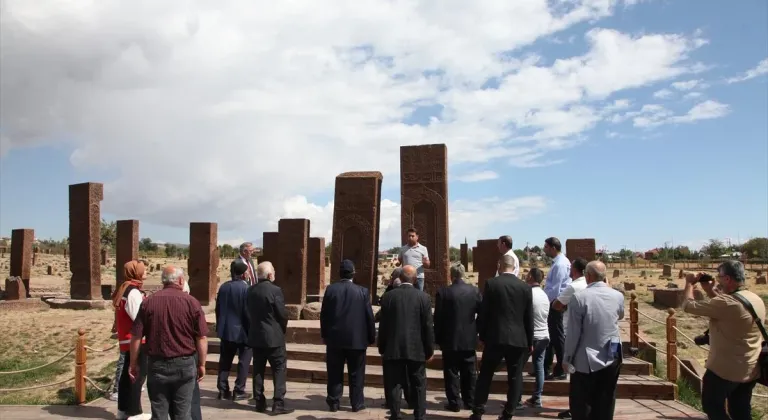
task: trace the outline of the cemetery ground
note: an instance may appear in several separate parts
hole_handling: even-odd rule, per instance
[[[28,310],[0,309],[0,325],[4,325],[0,339],[0,372],[21,370],[42,365],[63,357],[60,361],[40,370],[12,375],[0,375],[0,389],[29,387],[63,381],[73,376],[75,338],[79,328],[86,328],[87,345],[95,349],[103,349],[116,344],[111,332],[114,314],[111,309],[78,310],[50,309],[44,304]],[[676,277],[680,266],[673,268],[673,279],[659,278],[663,270],[653,265],[649,268],[624,268],[619,265],[610,265],[608,271],[608,279],[611,285],[618,287],[624,283],[635,283],[639,311],[662,323],[653,322],[641,315],[639,319],[639,331],[647,341],[655,342],[658,348],[665,349],[666,339],[664,321],[669,314],[666,308],[654,306],[651,287],[664,288],[672,281],[681,289],[685,283]],[[33,297],[48,296],[69,297],[69,272],[64,255],[38,254],[36,263],[32,268],[31,290]],[[62,385],[18,392],[0,393],[0,405],[74,404],[73,386],[71,381]],[[88,351],[87,375],[104,389],[111,385],[118,353],[117,348],[103,353]],[[678,328],[692,339],[708,328],[706,320],[688,315],[679,310],[675,313]],[[678,335],[678,355],[682,358],[694,358],[703,366],[707,352]],[[747,283],[750,290],[760,295],[768,303],[768,285],[755,285],[756,271],[748,271]],[[700,402],[688,386],[680,385],[679,396],[681,401],[700,409]],[[383,292],[393,267],[388,263],[379,265],[379,295]],[[173,258],[150,258],[151,266],[174,264],[186,269],[186,261]],[[102,267],[102,284],[115,285],[115,270],[110,260],[110,265]],[[758,416],[768,416],[768,398],[756,397],[752,400]],[[217,273],[222,281],[228,280],[230,259],[222,259]],[[665,357],[658,353],[655,375],[662,378],[666,376]],[[144,285],[156,288],[160,286],[160,272],[153,269]],[[0,279],[9,276],[9,252],[0,261]],[[102,396],[93,387],[88,386],[88,401]],[[755,394],[768,395],[768,388],[757,385]],[[630,292],[625,292],[627,309],[625,316],[629,320]],[[470,271],[468,275],[470,283],[477,283],[477,274]],[[326,279],[336,278],[326,267]],[[619,270],[619,277],[613,277],[614,268]],[[213,313],[213,304],[205,312]],[[522,272],[529,268],[524,263]],[[691,272],[700,268],[690,267]]]

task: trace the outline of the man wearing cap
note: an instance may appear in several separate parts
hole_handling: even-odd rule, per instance
[[[328,379],[326,401],[331,412],[338,411],[343,388],[344,366],[348,365],[349,385],[349,395],[353,413],[366,409],[364,403],[364,387],[366,356],[366,348],[375,342],[375,324],[368,289],[352,282],[356,270],[351,260],[343,260],[340,269],[340,280],[331,284],[326,288],[322,303],[320,319],[321,327],[321,336],[327,347],[326,356]]]
[[[217,387],[219,392],[218,399],[246,400],[248,396],[245,391],[245,386],[252,357],[252,351],[247,345],[249,324],[246,303],[249,284],[244,275],[250,269],[244,260],[236,260],[231,264],[233,279],[222,284],[219,289],[217,296],[215,310],[217,335],[220,340],[220,354]],[[233,392],[230,391],[228,379],[235,353],[238,357],[238,369]]]

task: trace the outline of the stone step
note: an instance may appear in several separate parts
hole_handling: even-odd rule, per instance
[[[647,375],[621,375],[617,387],[617,398],[647,399],[660,400],[674,400],[677,393],[676,385],[653,376]],[[287,376],[287,381],[323,384],[327,383],[327,373],[325,363],[316,361],[293,360],[289,358],[287,364],[288,369]],[[366,387],[383,388],[383,371],[381,366],[366,365],[365,383]],[[544,394],[548,396],[567,396],[569,391],[569,381],[544,381]],[[427,369],[427,386],[430,391],[444,390],[444,382],[442,370]],[[496,372],[489,392],[503,394],[507,392],[507,372]],[[206,372],[211,375],[217,375],[219,354],[209,354],[206,363]],[[535,387],[534,378],[524,375],[524,394],[530,395]],[[266,374],[270,376],[270,369],[267,364]],[[230,372],[232,376],[236,375],[236,369]]]
[[[289,361],[300,361],[325,362],[326,347],[323,345],[299,344],[289,343],[286,345],[287,353],[287,357]],[[653,367],[651,363],[632,357],[627,357],[622,365],[621,374],[630,375],[652,375],[653,371]],[[382,361],[381,356],[376,347],[368,347],[366,354],[366,364],[369,366],[382,366]],[[443,358],[440,350],[436,350],[433,360],[427,364],[427,369],[433,369],[442,370],[443,366]],[[217,339],[209,339],[208,346],[208,351],[209,355],[220,353],[220,341]],[[532,369],[532,360],[529,358],[524,368],[524,372],[530,372]],[[477,352],[478,364],[482,359],[482,352]],[[503,363],[499,371],[506,371],[506,367]]]

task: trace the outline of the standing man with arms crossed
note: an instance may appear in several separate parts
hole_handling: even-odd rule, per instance
[[[221,285],[218,292],[215,309],[217,335],[220,340],[220,351],[219,368],[217,384],[218,392],[218,399],[247,400],[248,396],[245,391],[246,382],[252,357],[252,350],[247,345],[249,325],[246,302],[249,285],[245,278],[245,274],[249,269],[247,263],[242,260],[235,260],[232,265],[234,279],[226,282]],[[230,392],[229,383],[229,376],[235,354],[238,356],[238,370],[233,392]]]
[[[568,335],[566,336],[564,364],[572,366],[571,372],[569,402],[572,419],[577,420],[597,419],[602,420],[613,420],[617,384],[623,358],[620,333],[618,323],[624,316],[624,295],[610,287],[605,281],[606,267],[601,261],[592,261],[586,265],[585,276],[588,287],[571,297],[568,309],[569,314]]]
[[[208,331],[205,315],[198,300],[182,291],[186,282],[183,270],[170,265],[162,271],[161,278],[164,285],[163,289],[150,296],[144,301],[132,327],[130,368],[129,373],[132,380],[139,376],[138,355],[142,337],[146,336],[146,347],[149,358],[147,387],[151,404],[153,419],[167,419],[169,415],[176,419],[191,419],[191,407],[195,382],[202,380],[205,375],[205,362],[207,354],[207,336]]]
[[[326,288],[322,302],[320,318],[322,340],[326,345],[326,360],[328,377],[327,389],[328,395],[326,401],[331,412],[338,411],[343,390],[344,372],[344,365],[347,365],[349,377],[349,394],[353,413],[365,409],[364,386],[367,347],[375,342],[375,324],[368,289],[353,283],[355,268],[351,260],[343,260],[340,269],[340,280],[331,284]]]
[[[463,265],[456,263],[451,266],[450,271],[452,285],[441,289],[437,292],[434,319],[435,340],[442,352],[446,398],[448,402],[445,408],[450,411],[459,412],[461,408],[459,399],[463,400],[463,409],[471,409],[473,405],[476,379],[477,317],[482,301],[479,289],[473,285],[466,283],[464,279],[465,274]]]
[[[385,392],[389,395],[388,400],[390,412],[390,420],[400,420],[401,388],[406,383],[411,395],[410,403],[414,411],[414,420],[424,420],[426,415],[426,376],[425,365],[434,355],[434,341],[431,302],[427,294],[414,288],[417,279],[415,267],[407,265],[403,267],[401,286],[382,295],[381,320],[379,325],[378,346],[383,362]]]
[[[473,412],[469,420],[480,420],[484,414],[494,374],[502,359],[506,360],[508,381],[507,402],[499,420],[509,420],[514,416],[516,407],[522,392],[522,370],[528,355],[532,352],[534,332],[532,291],[530,286],[512,274],[515,263],[511,256],[506,255],[501,257],[498,270],[502,273],[486,282],[478,323],[479,338],[484,344],[480,373],[478,377]]]
[[[430,267],[430,262],[427,248],[419,243],[419,238],[418,233],[415,228],[410,228],[406,231],[408,238],[408,243],[401,248],[395,265],[398,267],[409,265],[415,268],[417,273],[417,288],[422,291],[424,290],[424,269]]]
[[[552,237],[546,239],[543,250],[553,261],[545,282],[544,291],[552,305],[571,282],[570,275],[570,263],[566,256],[562,254],[562,245],[558,238]],[[551,307],[548,316],[548,323],[550,344],[546,353],[544,366],[547,380],[565,380],[567,376],[562,365],[565,334],[563,320],[563,313]],[[553,360],[553,356],[557,356],[557,362],[551,374],[548,373]]]

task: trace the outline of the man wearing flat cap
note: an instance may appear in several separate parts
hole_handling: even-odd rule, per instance
[[[247,345],[249,325],[246,302],[249,284],[244,275],[249,269],[248,265],[242,260],[235,260],[232,265],[232,280],[225,282],[220,286],[217,296],[215,310],[217,335],[221,342],[217,387],[219,392],[218,399],[246,400],[248,396],[245,392],[245,386],[252,358],[252,351]],[[235,354],[238,354],[238,369],[233,392],[230,392],[228,379]]]
[[[368,289],[352,282],[356,270],[351,260],[342,260],[338,281],[334,282],[326,288],[322,303],[320,319],[322,338],[327,347],[326,358],[328,378],[326,401],[331,412],[336,412],[339,408],[343,389],[344,369],[345,363],[348,367],[349,381],[349,394],[352,411],[357,412],[365,409],[364,400],[364,385],[366,358],[366,350],[375,340],[375,324]]]

